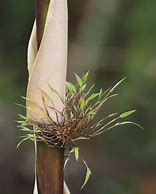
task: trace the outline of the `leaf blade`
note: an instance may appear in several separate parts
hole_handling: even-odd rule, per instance
[[[129,110],[131,111],[127,111],[121,114],[120,117],[120,118],[124,118],[129,116],[135,112],[137,111],[135,110]]]
[[[81,187],[82,190],[84,187],[88,182],[92,173],[91,172],[90,168],[89,168],[84,160],[83,161],[86,167],[86,172],[85,179]]]
[[[122,121],[124,122],[119,122],[114,125],[117,126],[122,125],[131,124],[135,125],[143,130],[144,128],[140,125],[134,122],[128,121]]]

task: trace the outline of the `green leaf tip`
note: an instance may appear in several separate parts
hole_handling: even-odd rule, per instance
[[[129,110],[131,111],[127,111],[121,114],[120,117],[120,118],[124,118],[129,116],[135,112],[137,111],[135,110]]]
[[[75,155],[75,158],[77,162],[79,158],[79,148],[77,146],[74,151]]]
[[[74,153],[76,161],[78,161],[79,157],[79,148],[78,147],[74,147],[70,152],[70,153]]]
[[[86,83],[87,79],[88,79],[89,71],[86,73],[85,74],[82,78],[83,83]]]
[[[17,144],[16,148],[18,149],[21,145],[21,144],[29,139],[29,137],[27,137],[23,139]]]
[[[81,87],[83,84],[83,80],[75,73],[74,72],[78,85]]]
[[[113,92],[117,87],[118,85],[119,87],[120,83],[121,83],[127,78],[125,77],[122,79],[113,86],[110,90],[110,92]]]

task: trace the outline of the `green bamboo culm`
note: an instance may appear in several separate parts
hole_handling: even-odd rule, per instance
[[[45,143],[41,142],[37,142],[36,145],[36,174],[37,180],[38,194],[63,194],[63,180],[64,154],[64,149],[62,148],[58,148],[48,147]],[[45,23],[50,0],[36,0],[36,15],[37,43],[39,49],[42,38],[44,30]]]

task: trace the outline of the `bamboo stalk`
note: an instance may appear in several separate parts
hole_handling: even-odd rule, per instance
[[[38,194],[63,194],[63,176],[64,156],[64,149],[55,148],[49,147],[45,144],[41,142],[37,142],[36,151],[36,174],[37,180]],[[39,48],[44,30],[45,23],[49,4],[50,0],[36,0],[36,15],[37,43],[38,48]]]
[[[38,194],[63,194],[63,175],[64,155],[64,151],[63,149],[55,148],[50,148],[46,145],[42,143],[37,143],[37,153],[36,158],[37,156],[36,164],[37,184],[38,190]]]

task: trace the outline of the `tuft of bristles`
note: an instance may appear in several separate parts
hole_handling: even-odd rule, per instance
[[[101,120],[95,123],[93,122],[96,115],[99,110],[103,104],[113,97],[118,96],[113,92],[116,88],[125,78],[121,80],[114,86],[110,88],[103,92],[102,88],[99,92],[95,93],[92,92],[94,85],[87,89],[87,85],[88,71],[81,79],[76,73],[75,75],[77,83],[75,85],[70,82],[66,82],[66,96],[64,100],[60,97],[56,90],[49,85],[50,90],[56,93],[64,107],[61,113],[54,106],[51,98],[43,91],[42,99],[44,104],[44,111],[43,115],[38,115],[42,122],[38,122],[30,118],[20,115],[21,120],[17,122],[21,123],[20,124],[19,128],[26,132],[26,136],[23,136],[24,138],[22,142],[29,139],[34,141],[42,141],[50,146],[55,147],[62,147],[67,148],[75,147],[75,141],[89,139],[102,133],[116,126],[127,124],[134,124],[140,127],[142,127],[133,122],[128,121],[120,122],[120,120],[130,115],[136,111],[134,110],[128,111],[121,114],[115,113],[106,116]],[[55,120],[50,117],[48,110],[50,107],[55,112],[56,118]],[[46,104],[46,98],[51,99],[51,106]],[[34,100],[26,99],[37,106],[40,106],[36,103],[32,101]],[[61,121],[59,121],[58,117],[61,117]],[[32,125],[33,131],[31,128]]]

